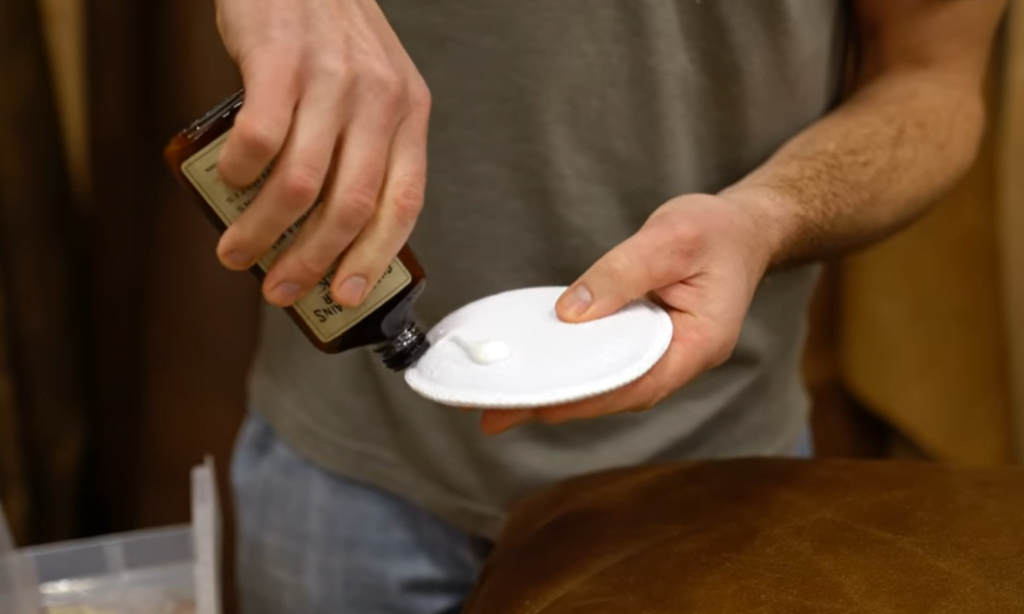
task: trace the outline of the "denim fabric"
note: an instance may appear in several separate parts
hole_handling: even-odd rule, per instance
[[[232,473],[238,524],[238,573],[243,614],[436,614],[458,606],[475,581],[477,571],[489,549],[488,543],[451,526],[406,501],[375,488],[324,471],[306,462],[277,438],[269,425],[254,412],[244,425],[236,449]]]

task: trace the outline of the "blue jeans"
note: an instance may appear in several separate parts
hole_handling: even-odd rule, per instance
[[[313,466],[279,440],[265,420],[253,412],[244,425],[237,444],[232,471],[237,520],[239,589],[243,614],[439,614],[456,611],[471,588],[491,544],[454,527],[401,498]],[[798,455],[811,456],[809,439],[803,443]]]

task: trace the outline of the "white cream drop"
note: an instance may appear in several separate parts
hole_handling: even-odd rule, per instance
[[[504,360],[511,355],[511,349],[505,342],[498,340],[479,341],[467,339],[459,335],[452,335],[452,340],[460,346],[472,360],[478,364],[485,365],[495,364]]]

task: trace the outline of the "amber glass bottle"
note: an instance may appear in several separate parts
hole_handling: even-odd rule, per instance
[[[286,310],[314,345],[324,352],[335,353],[359,347],[374,346],[389,369],[402,370],[412,365],[428,347],[426,336],[411,317],[411,307],[425,287],[425,273],[406,244],[362,304],[355,308],[343,308],[332,300],[329,291],[333,272],[329,274],[308,294]],[[269,169],[251,186],[241,189],[232,188],[220,180],[216,167],[219,152],[243,103],[244,92],[239,91],[204,115],[174,137],[164,150],[164,158],[182,186],[191,193],[209,220],[222,232],[250,205],[269,174]],[[267,255],[251,269],[261,280],[277,255],[286,248],[307,218],[308,213],[288,229]]]

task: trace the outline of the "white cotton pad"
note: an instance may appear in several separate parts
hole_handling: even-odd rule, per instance
[[[505,292],[473,302],[447,316],[428,333],[431,346],[415,365],[405,372],[406,383],[417,393],[433,401],[452,406],[502,409],[531,408],[580,400],[619,388],[639,378],[657,362],[669,346],[673,332],[671,319],[663,309],[649,301],[638,301],[605,318],[580,324],[563,323],[555,314],[555,304],[565,287],[537,287]]]

